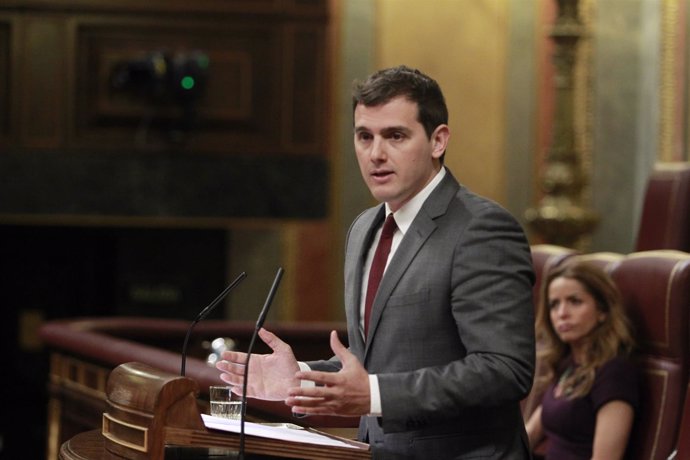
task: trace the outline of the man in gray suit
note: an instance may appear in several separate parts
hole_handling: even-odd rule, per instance
[[[367,210],[355,219],[348,233],[345,262],[345,299],[349,348],[344,347],[333,332],[330,341],[335,356],[327,361],[298,363],[288,345],[265,329],[259,335],[274,352],[251,358],[248,394],[253,397],[285,400],[295,414],[361,415],[360,438],[370,443],[374,459],[525,459],[529,454],[519,403],[531,389],[534,370],[534,325],[532,295],[533,274],[529,246],[518,223],[501,207],[461,186],[442,163],[450,134],[446,104],[437,82],[416,70],[404,66],[378,71],[354,87],[354,145],[361,172],[373,196],[383,204]],[[245,354],[227,351],[218,365],[223,381],[241,386]]]

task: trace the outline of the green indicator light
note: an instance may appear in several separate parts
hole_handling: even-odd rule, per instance
[[[189,76],[184,76],[181,81],[181,85],[183,89],[188,90],[192,89],[195,85],[195,81],[193,77]]]

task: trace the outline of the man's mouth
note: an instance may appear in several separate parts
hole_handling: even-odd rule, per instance
[[[377,171],[373,171],[371,174],[374,178],[378,178],[379,179],[387,177],[393,174],[392,171],[378,170]]]

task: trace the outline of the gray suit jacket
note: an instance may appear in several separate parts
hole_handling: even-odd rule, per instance
[[[500,206],[467,190],[448,173],[426,201],[400,244],[383,277],[373,307],[368,336],[365,342],[359,332],[359,310],[363,265],[372,237],[384,218],[383,205],[366,210],[352,224],[347,239],[345,265],[345,301],[350,349],[370,373],[378,376],[382,401],[383,417],[362,417],[359,437],[371,443],[373,458],[460,459],[470,458],[519,459],[530,457],[518,402],[530,392],[534,370],[534,317],[532,297],[533,273],[529,246],[518,223]],[[340,366],[337,360],[308,363],[315,369],[336,371]]]

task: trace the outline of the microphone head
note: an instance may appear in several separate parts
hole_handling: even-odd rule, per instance
[[[180,375],[185,377],[186,358],[188,342],[191,335],[192,330],[196,324],[207,316],[229,293],[233,289],[247,276],[245,271],[243,272],[229,285],[206,307],[198,314],[189,327],[186,334],[183,344],[181,356],[181,370]]]
[[[211,313],[214,308],[241,282],[246,276],[246,272],[243,272],[229,285],[206,307],[199,313],[194,322],[198,322],[202,320]]]
[[[260,329],[265,321],[269,309],[274,297],[275,297],[276,293],[284,272],[283,268],[279,267],[275,277],[271,288],[269,292],[265,303],[260,314],[256,324],[256,330]]]

